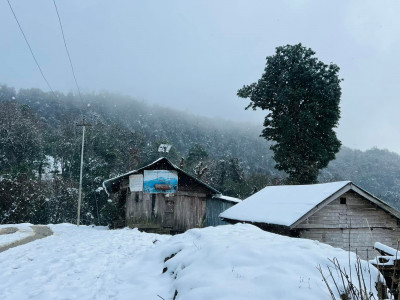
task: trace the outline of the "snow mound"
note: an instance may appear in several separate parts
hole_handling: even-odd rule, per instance
[[[356,255],[315,241],[291,238],[265,232],[251,225],[239,224],[188,230],[185,234],[173,236],[143,233],[135,229],[108,230],[104,227],[80,226],[69,224],[49,225],[54,235],[0,253],[0,300],[20,299],[48,300],[75,299],[159,299],[172,300],[176,294],[176,300],[217,299],[331,299],[330,295],[317,268],[319,264],[327,275],[327,267],[333,264],[327,259],[335,257],[348,269],[349,256],[353,267],[356,261]],[[378,277],[378,272],[374,267],[363,261],[362,266],[371,270],[366,277],[366,284],[376,296],[374,280]]]
[[[349,252],[315,241],[291,238],[265,232],[254,226],[245,224],[238,224],[200,229],[193,229],[179,236],[175,236],[169,240],[160,249],[162,256],[167,258],[164,271],[166,275],[173,279],[173,286],[178,294],[177,299],[230,299],[327,299],[331,298],[326,286],[317,267],[321,266],[324,273],[328,274],[327,266],[333,266],[329,259],[337,258],[340,264],[348,270]],[[370,287],[369,269],[373,279],[371,283],[372,291],[376,296],[375,283],[379,273],[373,266],[362,260],[361,265],[364,269],[366,276],[366,285]],[[356,254],[350,253],[352,274],[356,275]],[[357,282],[357,277],[353,275],[353,282]]]

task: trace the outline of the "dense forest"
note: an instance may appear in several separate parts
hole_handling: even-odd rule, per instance
[[[275,170],[269,143],[259,136],[262,128],[253,125],[197,116],[159,106],[151,106],[130,97],[107,93],[89,94],[83,95],[84,103],[72,94],[47,93],[37,89],[22,89],[18,91],[4,85],[0,88],[0,223],[17,222],[48,223],[75,222],[76,214],[82,129],[75,125],[84,121],[91,124],[86,131],[84,163],[82,219],[87,224],[110,224],[116,208],[102,188],[102,182],[107,179],[150,163],[160,156],[166,156],[174,163],[213,186],[224,194],[244,198],[267,185],[284,183],[286,174]],[[320,175],[319,181],[350,180],[394,206],[400,209],[400,189],[398,183],[400,176],[400,156],[387,150],[373,149],[364,152],[343,147],[335,159]],[[170,143],[173,147],[169,153],[158,153],[158,146],[162,143]]]

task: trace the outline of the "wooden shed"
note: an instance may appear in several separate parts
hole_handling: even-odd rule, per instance
[[[228,224],[219,218],[220,213],[241,201],[236,198],[224,196],[216,189],[187,173],[170,162],[167,158],[163,157],[144,167],[105,181],[103,185],[108,194],[110,194],[113,200],[118,201],[120,208],[119,222],[124,226],[135,227],[147,231],[170,233],[179,233],[191,228]]]
[[[371,259],[377,254],[373,248],[375,241],[397,248],[397,244],[400,239],[400,213],[383,201],[377,198],[349,181],[342,181],[322,184],[282,186],[269,186],[249,197],[234,207],[230,208],[221,214],[222,219],[231,223],[242,222],[251,223],[267,231],[290,236],[316,240],[340,248],[356,252],[364,259]]]

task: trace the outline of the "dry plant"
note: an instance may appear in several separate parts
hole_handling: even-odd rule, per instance
[[[329,277],[323,273],[321,266],[317,267],[328,289],[333,300],[378,300],[387,299],[386,287],[379,276],[375,287],[378,292],[378,299],[372,292],[372,287],[370,283],[368,290],[365,278],[365,272],[367,272],[371,283],[371,271],[368,264],[368,269],[363,269],[360,258],[357,255],[357,261],[355,265],[355,268],[357,280],[353,281],[346,268],[341,266],[337,258],[329,259],[333,266],[328,266]],[[331,278],[332,283],[329,283],[328,278]],[[340,299],[335,297],[340,294]],[[337,294],[333,292],[337,290]]]

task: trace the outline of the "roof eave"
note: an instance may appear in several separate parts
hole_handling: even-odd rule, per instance
[[[254,225],[259,226],[264,225],[275,226],[279,226],[283,228],[291,229],[290,226],[286,225],[279,224],[273,223],[268,223],[260,221],[255,221],[243,220],[233,219],[221,216],[222,213],[218,215],[221,219],[231,223],[245,223]]]
[[[229,199],[223,198],[221,197],[225,196],[220,193],[213,195],[212,199],[217,199],[228,202],[235,203],[239,203],[243,201],[244,200],[237,198],[233,197],[229,197],[233,199]]]

